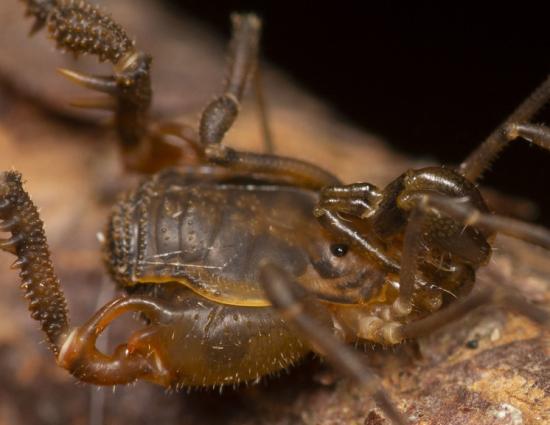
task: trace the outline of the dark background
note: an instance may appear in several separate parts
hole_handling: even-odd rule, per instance
[[[366,7],[353,2],[303,2],[226,0],[221,4],[199,0],[164,0],[174,10],[188,11],[229,38],[229,14],[233,11],[255,11],[265,20],[261,56],[285,70],[307,89],[324,99],[352,123],[383,136],[393,147],[414,157],[432,158],[447,164],[457,164],[498,125],[550,72],[550,7],[523,2],[507,6],[500,1],[498,7],[471,7],[464,3],[406,4],[373,2]],[[508,193],[530,198],[541,206],[541,222],[550,225],[550,199],[547,188],[550,175],[550,154],[517,141],[501,156],[483,182]],[[549,115],[546,110],[540,118],[550,122]]]

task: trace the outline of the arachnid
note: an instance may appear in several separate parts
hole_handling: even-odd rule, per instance
[[[237,152],[219,143],[237,115],[245,83],[253,76],[260,24],[254,16],[236,16],[227,92],[206,107],[198,133],[175,123],[151,123],[148,117],[150,57],[134,49],[122,29],[95,9],[78,2],[29,2],[30,11],[37,19],[37,29],[45,23],[61,47],[78,52],[87,50],[115,64],[114,77],[91,77],[65,71],[67,77],[113,96],[99,106],[113,108],[127,168],[148,172],[160,170],[116,205],[106,233],[105,258],[112,276],[130,295],[114,300],[82,327],[69,329],[64,299],[52,270],[40,221],[15,172],[2,175],[2,228],[14,235],[2,247],[16,255],[34,318],[40,320],[59,362],[81,380],[105,385],[144,379],[166,385],[207,385],[246,381],[279,369],[314,347],[368,386],[389,415],[399,420],[374,377],[328,332],[333,329],[342,341],[364,340],[390,345],[430,330],[490,299],[504,301],[513,307],[526,309],[522,301],[506,294],[483,292],[467,299],[477,269],[489,260],[491,240],[495,232],[509,233],[548,247],[547,232],[491,215],[473,183],[487,163],[508,140],[520,136],[548,148],[547,128],[528,124],[531,117],[546,100],[549,82],[544,84],[480,149],[464,162],[460,172],[440,167],[407,171],[382,190],[365,183],[345,185],[329,173],[313,165],[288,158]],[[129,311],[139,311],[147,320],[147,325],[110,356],[95,349],[95,338],[115,317]],[[177,136],[203,167],[176,169],[186,150],[164,142],[167,135]],[[269,307],[270,302],[280,306],[285,322]],[[532,317],[545,322],[546,313],[533,309]],[[444,294],[449,292],[462,299],[453,303]],[[287,321],[303,330],[297,335]],[[279,361],[281,352],[288,363]]]

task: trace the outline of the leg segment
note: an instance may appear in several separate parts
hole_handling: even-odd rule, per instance
[[[272,131],[269,122],[268,109],[265,100],[260,69],[256,69],[254,81],[255,85],[256,100],[262,132],[262,138],[264,146],[264,152],[268,154],[274,154],[275,146],[274,144]]]
[[[550,151],[550,128],[541,124],[521,124],[517,123],[508,125],[505,130],[508,139],[512,140],[516,138],[521,138],[530,142],[546,150]]]
[[[490,164],[505,146],[512,140],[518,137],[524,138],[550,151],[550,143],[548,143],[548,131],[543,132],[547,135],[542,138],[537,137],[533,138],[529,137],[532,132],[524,127],[529,127],[532,129],[537,126],[528,123],[537,114],[550,98],[550,77],[548,77],[495,131],[473,152],[472,152],[460,166],[460,172],[469,180],[473,182],[479,179]],[[523,131],[519,129],[523,127]]]
[[[419,207],[426,211],[434,209],[445,214],[462,223],[466,226],[473,226],[492,233],[500,233],[517,238],[544,248],[550,251],[550,231],[543,227],[511,218],[495,215],[480,211],[463,200],[444,197],[445,196],[430,195],[419,203]]]
[[[496,304],[501,305],[521,314],[538,323],[548,326],[550,323],[550,314],[549,312],[530,303],[520,296],[501,289],[486,288],[482,290],[472,294],[465,299],[457,301],[449,306],[423,319],[402,326],[395,331],[401,340],[427,335],[453,321],[458,320],[477,308],[486,304]]]
[[[546,228],[510,218],[496,215],[478,209],[466,198],[453,198],[424,191],[416,191],[400,196],[400,203],[411,211],[408,225],[405,232],[400,277],[400,294],[394,306],[396,313],[402,310],[404,315],[412,308],[410,303],[415,283],[417,279],[417,270],[422,257],[420,250],[423,244],[439,246],[449,253],[460,256],[469,264],[475,266],[485,263],[490,255],[490,247],[485,241],[483,235],[502,233],[540,246],[550,251],[550,232]],[[434,214],[438,215],[442,214],[450,219],[446,227],[444,220],[429,220]],[[459,223],[461,228],[458,234],[456,226],[451,223]],[[432,238],[436,234],[442,234],[443,238]]]
[[[398,197],[397,202],[400,208],[408,212],[408,219],[404,233],[399,278],[399,295],[392,306],[392,310],[396,317],[407,316],[413,310],[413,298],[416,286],[423,281],[430,281],[431,274],[422,277],[419,272],[423,264],[432,264],[431,269],[437,272],[445,272],[446,276],[445,281],[454,286],[453,282],[460,283],[459,287],[464,290],[469,282],[467,268],[475,268],[487,262],[491,252],[491,248],[486,239],[488,237],[476,228],[466,226],[452,216],[442,215],[437,211],[424,207],[424,201],[433,195],[432,191],[414,190],[416,191],[405,191]],[[447,255],[455,256],[457,260],[445,267],[445,259]],[[438,195],[442,198],[449,199],[444,196]],[[426,247],[435,248],[431,250]]]
[[[318,190],[324,186],[340,184],[339,180],[329,172],[303,161],[277,156],[269,153],[265,154],[259,154],[236,151],[222,144],[222,140],[237,118],[246,83],[255,75],[261,24],[260,20],[255,15],[233,15],[233,36],[230,46],[230,62],[229,71],[224,93],[209,104],[202,114],[199,129],[199,137],[200,143],[204,150],[203,155],[206,161],[239,171],[253,173],[264,173],[278,178],[289,183]],[[270,140],[263,100],[259,94],[264,139]],[[256,80],[257,91],[260,81]],[[268,151],[273,148],[268,146]]]
[[[393,423],[402,425],[406,424],[406,420],[390,400],[375,372],[370,369],[353,350],[345,345],[335,337],[333,333],[321,325],[306,312],[306,308],[312,308],[312,304],[317,302],[309,298],[306,303],[305,297],[299,286],[283,269],[268,263],[261,270],[260,278],[268,297],[280,312],[283,318],[297,327],[307,339],[343,373],[363,386]],[[319,303],[316,308],[323,308]]]
[[[411,213],[409,218],[409,222],[406,229],[403,244],[401,266],[399,278],[399,295],[392,305],[393,312],[398,316],[406,316],[412,312],[412,299],[417,278],[420,254],[422,249],[422,236],[425,230],[425,226],[424,213],[418,209],[414,209]]]
[[[226,167],[235,171],[254,174],[264,174],[274,178],[284,183],[314,190],[319,190],[324,187],[341,184],[340,180],[328,171],[307,162],[292,158],[275,155],[246,152],[239,152],[224,145],[210,145],[205,148],[204,155],[209,162]]]
[[[419,268],[433,270],[428,276],[441,272],[457,273],[456,279],[449,275],[449,283],[458,282],[464,271],[461,267],[452,267],[448,270],[442,266],[446,261],[446,253],[455,255],[466,265],[478,266],[484,263],[490,254],[490,247],[486,240],[488,236],[473,228],[466,228],[451,217],[433,213],[418,209],[418,203],[433,194],[447,197],[468,199],[469,203],[482,211],[488,211],[487,206],[475,186],[453,170],[439,167],[430,167],[422,169],[407,171],[385,187],[367,214],[367,221],[371,224],[372,232],[379,240],[388,240],[392,243],[399,243],[404,235],[402,253],[398,271],[399,275],[400,294],[393,307],[396,317],[408,315],[412,308],[412,299],[416,285],[427,278],[419,276]],[[427,246],[437,248],[433,251],[425,250]]]
[[[199,132],[201,143],[205,145],[219,144],[238,116],[240,105],[245,87],[255,69],[258,52],[258,47],[261,28],[261,22],[255,15],[232,15],[233,31],[233,37],[230,44],[230,66],[224,93],[211,102],[206,108],[201,117]]]

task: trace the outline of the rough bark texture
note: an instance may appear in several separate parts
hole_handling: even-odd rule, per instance
[[[23,21],[23,6],[11,0],[0,5],[0,88],[0,169],[17,168],[26,177],[28,189],[41,209],[56,266],[68,297],[73,323],[81,323],[112,295],[112,287],[102,266],[95,234],[102,229],[113,194],[136,179],[121,176],[112,133],[96,124],[96,116],[66,108],[67,99],[85,94],[54,73],[57,66],[87,70],[92,66],[55,53],[43,34],[27,39],[30,22]],[[216,393],[167,394],[163,389],[145,384],[121,388],[100,390],[76,383],[65,371],[57,368],[35,324],[28,316],[17,282],[17,274],[8,268],[12,258],[6,254],[0,256],[0,266],[3,271],[0,283],[0,424],[196,424],[381,424],[386,423],[360,389],[333,373],[331,368],[317,359],[310,359],[279,377],[267,378],[257,385]],[[494,306],[486,306],[463,320],[419,341],[421,356],[414,355],[410,345],[390,350],[367,347],[364,357],[377,369],[393,399],[414,424],[550,424],[550,349],[548,333],[526,319]],[[196,124],[201,109],[220,88],[224,69],[224,42],[209,35],[190,20],[179,22],[156,8],[153,0],[121,0],[103,2],[145,49],[155,55],[155,110],[164,116],[176,116]],[[266,73],[267,93],[278,152],[320,163],[347,181],[369,181],[382,185],[414,163],[397,155],[373,136],[353,130],[326,106],[302,92],[271,69]],[[548,254],[511,240],[501,240],[490,265],[479,273],[478,285],[507,285],[521,290],[531,301],[548,305],[550,299]],[[248,101],[235,129],[226,138],[232,146],[259,150],[260,131],[253,103]],[[127,335],[129,322],[120,324],[110,334],[111,344]],[[467,341],[477,340],[478,348],[468,348]]]

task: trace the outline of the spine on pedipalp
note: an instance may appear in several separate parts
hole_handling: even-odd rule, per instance
[[[115,22],[106,12],[84,0],[23,0],[27,7],[27,15],[35,18],[31,34],[46,26],[50,38],[55,40],[58,48],[76,55],[89,54],[97,56],[100,61],[109,61],[113,66],[113,76],[94,76],[61,69],[61,73],[74,82],[88,88],[107,94],[113,98],[96,98],[89,101],[77,102],[76,106],[109,110],[114,112],[114,124],[117,130],[121,144],[126,154],[139,158],[143,151],[142,144],[149,133],[149,112],[152,96],[150,73],[151,57],[143,52],[136,51],[134,43],[128,36],[122,26]]]
[[[0,248],[15,255],[17,258],[12,267],[18,269],[22,288],[28,303],[32,318],[40,322],[53,352],[57,354],[62,337],[66,335],[69,325],[66,301],[58,279],[54,271],[44,230],[37,208],[31,200],[27,192],[23,189],[21,175],[17,172],[11,171],[0,174],[0,218],[3,220],[0,225],[1,231],[11,233],[11,238],[2,240]]]
[[[115,22],[110,16],[100,9],[83,0],[23,0],[27,7],[26,15],[35,17],[35,23],[31,32],[35,32],[46,26],[50,37],[56,41],[58,48],[77,54],[90,54],[97,55],[101,61],[107,60],[114,64],[118,63],[123,56],[134,50],[134,44],[120,25]]]

